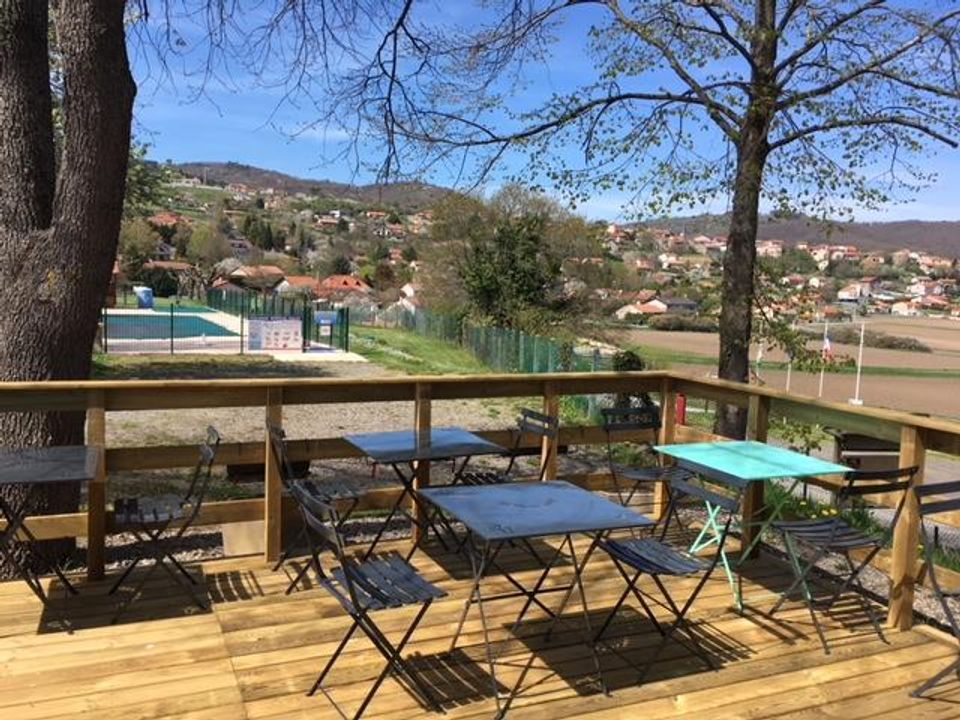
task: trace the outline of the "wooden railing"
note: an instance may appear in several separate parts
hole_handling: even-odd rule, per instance
[[[832,403],[755,386],[698,378],[670,371],[625,373],[568,373],[517,375],[429,376],[362,380],[314,379],[47,382],[43,383],[0,383],[0,412],[59,410],[86,412],[87,442],[102,448],[102,460],[96,480],[89,486],[87,512],[29,518],[29,525],[38,538],[87,537],[89,575],[95,579],[103,576],[105,538],[113,529],[112,513],[107,510],[106,487],[111,473],[186,467],[195,463],[196,446],[163,444],[132,447],[107,447],[106,432],[111,412],[240,407],[261,409],[265,421],[281,422],[284,406],[405,401],[412,403],[411,426],[424,430],[432,424],[432,401],[486,398],[539,398],[545,411],[556,414],[561,396],[642,391],[658,395],[663,409],[663,423],[657,439],[650,433],[637,433],[634,439],[655,439],[662,443],[717,439],[708,433],[676,423],[675,401],[677,394],[748,408],[748,437],[766,441],[770,419],[780,417],[823,424],[900,442],[900,464],[924,466],[928,450],[960,456],[960,423],[899,412]],[[280,551],[283,510],[280,477],[267,451],[266,433],[262,442],[223,442],[218,455],[218,464],[264,464],[265,486],[263,498],[205,503],[199,520],[202,525],[263,520],[265,559],[276,560]],[[918,569],[919,516],[911,497],[896,529],[890,562],[892,586],[889,621],[904,629],[912,623],[913,588]],[[604,444],[606,436],[599,426],[562,427],[557,439],[541,442],[541,462],[547,463],[546,478],[556,477],[558,446]],[[294,461],[357,457],[361,454],[340,436],[291,441],[290,450]],[[361,509],[388,508],[397,490],[371,490],[362,497]],[[744,513],[749,520],[763,504],[762,484],[744,500]],[[507,429],[479,433],[501,445],[510,442]],[[417,482],[429,484],[429,464],[417,467]],[[960,513],[946,513],[937,520],[960,527]],[[666,496],[657,491],[652,512],[662,512]],[[820,483],[831,488],[837,479],[824,478]]]

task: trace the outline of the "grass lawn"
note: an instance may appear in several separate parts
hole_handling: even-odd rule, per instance
[[[350,350],[389,370],[409,374],[469,374],[490,373],[491,369],[465,349],[444,341],[424,337],[402,330],[353,326],[351,330]]]

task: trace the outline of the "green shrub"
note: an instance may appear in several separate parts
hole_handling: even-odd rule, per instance
[[[662,315],[652,316],[647,320],[647,324],[651,329],[663,331],[680,331],[714,333],[718,331],[718,324],[715,319],[690,315],[666,313]]]

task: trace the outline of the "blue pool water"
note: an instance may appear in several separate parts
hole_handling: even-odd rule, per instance
[[[202,317],[178,313],[174,313],[171,325],[171,316],[168,310],[158,312],[146,310],[136,314],[116,314],[108,313],[105,319],[105,333],[108,339],[169,339],[172,331],[173,338],[197,337],[201,336],[214,337],[224,337],[237,336],[238,334],[225,327]]]

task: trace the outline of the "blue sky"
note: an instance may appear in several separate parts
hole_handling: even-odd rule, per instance
[[[138,141],[151,144],[150,157],[160,161],[234,161],[309,178],[362,183],[371,181],[371,176],[355,176],[345,162],[330,161],[344,139],[337,134],[326,136],[318,129],[295,134],[296,129],[315,118],[307,108],[287,105],[275,113],[279,93],[258,85],[256,79],[233,66],[231,88],[209,85],[206,98],[195,99],[187,79],[178,75],[178,68],[173,66],[173,81],[155,82],[149,66],[140,54],[133,52],[132,60],[140,88],[135,109],[135,131]],[[913,198],[878,211],[861,211],[855,215],[859,221],[885,221],[912,219],[935,220],[960,220],[960,204],[956,200],[956,187],[960,186],[960,151],[939,150],[928,157],[924,166],[938,174],[937,182]],[[530,85],[524,94],[527,103],[592,79],[584,47],[582,23],[559,28],[554,55],[548,67],[538,69],[529,75]],[[577,210],[593,219],[621,219],[623,205],[627,198],[614,192],[596,194]],[[720,197],[703,209],[721,213],[727,209],[727,200]],[[504,168],[508,173],[523,158],[513,157]],[[447,185],[442,176],[429,179]]]

